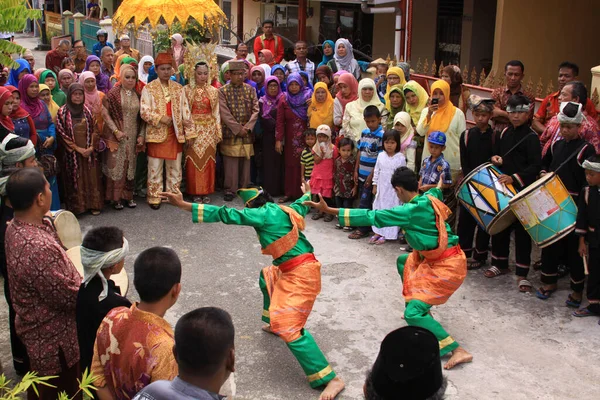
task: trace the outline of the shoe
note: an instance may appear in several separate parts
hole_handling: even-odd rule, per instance
[[[161,206],[160,202],[159,204],[151,204],[149,205],[151,209],[152,208],[154,210],[159,210]]]
[[[226,193],[224,196],[224,201],[230,202],[231,201],[234,199],[234,194],[230,193]]]
[[[129,200],[127,203],[127,207],[130,208],[135,208],[137,207],[137,203],[133,200]]]

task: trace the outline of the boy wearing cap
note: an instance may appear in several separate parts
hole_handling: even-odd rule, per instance
[[[494,133],[489,121],[492,116],[495,103],[495,99],[485,99],[475,95],[471,95],[468,100],[468,105],[472,112],[476,125],[462,133],[459,143],[462,176],[466,177],[475,169],[489,160],[493,154]],[[490,237],[485,230],[478,226],[476,221],[462,204],[458,219],[458,234],[460,244],[468,259],[468,269],[476,269],[481,267],[486,263],[488,256],[488,248]],[[475,239],[475,248],[473,253],[473,241],[476,229],[477,233]]]
[[[424,192],[436,187],[441,177],[443,183],[442,188],[445,189],[450,187],[452,183],[452,178],[449,163],[443,158],[443,152],[445,149],[446,137],[444,133],[439,131],[433,131],[428,137],[428,147],[430,154],[430,156],[424,159],[419,173],[420,177],[419,184],[419,191]]]
[[[535,181],[541,169],[541,149],[538,135],[530,128],[530,111],[533,106],[526,96],[517,94],[509,98],[507,104],[507,110],[511,125],[499,133],[497,132],[494,141],[494,149],[491,161],[495,166],[499,167],[502,173],[498,181],[502,184],[511,184],[520,192]],[[508,267],[511,231],[515,230],[515,246],[516,274],[519,292],[531,292],[532,284],[526,279],[530,268],[531,238],[519,221],[515,221],[512,225],[503,231],[492,236],[492,267],[485,271],[485,276],[491,278],[510,272]]]
[[[556,173],[576,203],[580,192],[586,184],[585,172],[581,165],[584,161],[595,154],[595,148],[579,136],[579,130],[583,117],[581,104],[574,102],[563,102],[560,106],[560,111],[557,117],[560,123],[560,134],[562,139],[553,143],[542,159],[542,175],[552,172]],[[563,238],[542,249],[542,266],[541,280],[543,284],[536,292],[536,296],[545,301],[557,290],[558,272],[558,265],[565,259],[570,271],[572,293],[568,297],[566,305],[577,309],[581,303],[583,293],[585,277],[582,259],[578,253],[579,238],[575,232],[571,233]]]

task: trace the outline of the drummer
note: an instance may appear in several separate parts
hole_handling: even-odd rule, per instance
[[[98,227],[90,230],[84,237],[81,248],[81,260],[83,267],[84,277],[78,294],[76,310],[78,341],[81,355],[80,362],[82,371],[86,368],[90,371],[96,333],[103,319],[110,310],[117,307],[131,307],[131,302],[121,295],[121,290],[110,277],[121,272],[124,266],[125,258],[130,248],[122,230],[116,227]]]
[[[594,147],[579,136],[579,129],[583,119],[582,104],[574,102],[563,102],[560,106],[560,111],[557,117],[560,124],[560,131],[561,139],[553,143],[542,159],[542,175],[548,172],[556,172],[577,205],[579,194],[586,184],[585,171],[581,164],[588,158],[596,154]],[[542,249],[542,261],[541,280],[543,284],[536,292],[536,296],[545,301],[557,290],[558,266],[561,260],[565,260],[570,272],[572,293],[567,297],[566,306],[577,308],[581,305],[585,278],[582,258],[578,254],[579,236],[574,231],[563,238]]]
[[[516,94],[510,97],[507,103],[507,109],[511,125],[496,135],[494,142],[494,156],[490,159],[494,165],[500,168],[503,174],[499,178],[499,182],[505,184],[511,184],[520,191],[535,181],[541,168],[541,150],[538,135],[531,129],[529,118],[530,110],[534,106],[526,96]],[[485,276],[491,278],[510,272],[508,267],[511,230],[515,232],[515,242],[516,274],[519,292],[531,292],[532,284],[526,279],[530,268],[530,257],[532,245],[531,238],[521,223],[516,220],[510,227],[492,237],[492,267],[485,271]]]
[[[492,116],[495,103],[495,99],[486,99],[476,95],[471,95],[468,100],[468,105],[472,112],[476,125],[466,130],[461,136],[459,144],[460,150],[461,171],[463,176],[466,176],[479,166],[489,161],[493,154],[494,133],[489,121]],[[458,229],[459,243],[467,258],[467,266],[468,270],[481,268],[487,261],[490,236],[484,229],[478,228],[476,221],[465,207],[461,205],[458,223]],[[473,240],[476,229],[475,251],[473,254]]]

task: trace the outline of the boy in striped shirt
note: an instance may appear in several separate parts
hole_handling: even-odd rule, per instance
[[[317,139],[316,136],[316,129],[310,128],[305,130],[303,134],[306,146],[302,152],[300,161],[301,165],[301,178],[302,182],[306,182],[310,180],[312,172],[314,165],[314,156],[312,152],[312,148],[315,144]]]

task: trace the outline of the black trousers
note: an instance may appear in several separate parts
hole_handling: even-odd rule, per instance
[[[16,373],[22,376],[30,370],[30,364],[28,355],[25,346],[16,333],[15,323],[16,313],[12,305],[9,286],[8,277],[4,276],[4,292],[9,311],[9,325],[11,348],[14,368]]]
[[[571,282],[571,289],[575,292],[583,292],[585,277],[582,259],[578,253],[579,236],[573,232],[562,239],[542,249],[542,260],[541,279],[542,283],[552,285],[556,284],[558,279],[558,265],[565,263],[569,267]]]
[[[485,262],[488,256],[488,247],[490,239],[490,235],[481,228],[473,217],[462,204],[459,208],[458,225],[457,233],[458,233],[460,246],[467,258],[472,258],[475,260]],[[473,240],[475,236],[475,249],[473,249]]]
[[[358,187],[358,192],[360,197],[359,204],[359,208],[364,209],[372,209],[372,206],[374,198],[372,191],[373,187],[372,184],[365,188],[364,182],[359,180]],[[371,226],[362,226],[357,228],[364,234],[371,232],[372,229]]]
[[[500,269],[507,269],[509,264],[510,239],[512,230],[515,232],[515,247],[516,269],[516,275],[523,278],[527,277],[530,268],[532,243],[531,238],[520,222],[516,221],[504,231],[492,236],[492,265]]]
[[[588,260],[588,269],[589,273],[587,279],[587,297],[590,302],[588,309],[596,314],[600,314],[600,248],[596,247],[589,247]]]
[[[354,199],[352,198],[346,198],[339,196],[335,196],[335,201],[337,209],[338,208],[352,208],[353,203]]]

